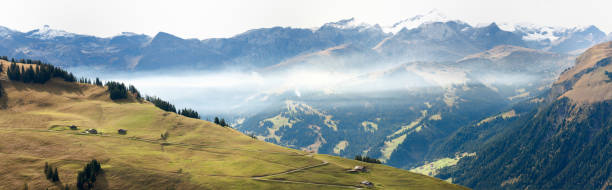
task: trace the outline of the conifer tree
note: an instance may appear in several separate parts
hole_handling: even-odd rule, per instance
[[[225,120],[226,119],[221,119],[220,123],[218,124],[224,127],[228,126],[228,125]]]
[[[57,168],[56,167],[53,173],[52,181],[55,182],[59,181],[59,176]]]
[[[45,174],[47,179],[49,179],[48,175],[49,169],[49,167],[48,162],[45,162],[44,173]]]
[[[97,77],[96,76],[95,85],[99,86],[103,86],[103,84],[99,78]]]

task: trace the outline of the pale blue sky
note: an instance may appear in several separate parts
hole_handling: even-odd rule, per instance
[[[366,1],[348,0],[305,0],[301,1],[283,0],[268,0],[262,1],[244,0],[188,1],[179,0],[163,1],[94,0],[14,0],[9,2],[3,1],[0,19],[0,25],[23,31],[28,31],[49,24],[51,28],[65,30],[71,32],[101,36],[112,36],[124,31],[153,35],[160,31],[168,32],[184,38],[193,38],[228,37],[255,28],[278,26],[305,27],[306,28],[317,27],[327,22],[354,17],[365,22],[389,25],[400,20],[436,9],[452,18],[466,21],[471,24],[498,22],[528,22],[540,25],[563,26],[572,26],[595,25],[606,32],[612,32],[612,0],[582,0],[578,1],[558,0],[444,0],[411,1],[387,0]]]

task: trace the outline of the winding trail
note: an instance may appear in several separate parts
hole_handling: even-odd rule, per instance
[[[303,171],[310,169],[327,165],[330,162],[324,161],[323,162],[323,163],[315,165],[299,168],[293,169],[288,171],[272,174],[261,176],[255,176],[251,177],[251,179],[260,181],[275,182],[286,183],[301,184],[305,184],[323,186],[338,187],[343,188],[358,189],[362,189],[356,186],[347,185],[331,184],[323,183],[307,182],[299,181],[285,180],[269,179],[265,179],[263,178],[293,173]]]

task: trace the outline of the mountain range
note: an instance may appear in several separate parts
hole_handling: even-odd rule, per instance
[[[350,45],[360,53],[369,52],[386,60],[407,61],[454,61],[470,54],[484,51],[499,45],[511,45],[557,53],[576,54],[595,44],[611,38],[594,26],[566,28],[529,25],[491,24],[480,26],[472,26],[462,21],[449,19],[437,11],[432,11],[427,14],[417,16],[383,27],[360,22],[354,19],[349,19],[328,23],[315,29],[280,27],[254,29],[229,38],[197,39],[183,39],[167,33],[161,32],[153,36],[125,32],[119,35],[105,38],[76,34],[54,29],[47,26],[27,32],[20,32],[4,27],[0,27],[0,54],[12,57],[25,57],[42,60],[66,67],[85,67],[108,70],[135,71],[180,68],[191,68],[208,70],[234,66],[251,69],[271,66],[293,57],[343,45]]]

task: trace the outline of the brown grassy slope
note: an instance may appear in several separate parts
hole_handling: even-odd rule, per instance
[[[102,189],[311,189],[315,188],[340,189],[354,186],[363,180],[375,182],[376,188],[395,189],[459,189],[464,188],[437,179],[382,165],[372,165],[369,173],[349,174],[344,171],[355,165],[364,163],[326,155],[313,155],[252,139],[230,128],[224,128],[209,122],[185,117],[163,111],[146,102],[139,102],[133,99],[115,102],[110,100],[104,88],[86,84],[68,83],[58,79],[53,79],[45,84],[28,84],[6,81],[6,73],[1,73],[0,80],[5,92],[0,99],[0,180],[0,189],[17,189],[27,183],[30,189],[58,189],[66,184],[75,185],[77,172],[91,159],[100,159],[105,173],[99,177],[95,187]],[[287,174],[278,181],[255,180],[254,176],[264,176],[319,164],[325,161],[330,162],[324,166]],[[61,182],[53,184],[44,178],[43,169],[45,162],[59,169]],[[82,133],[87,128],[94,128],[103,133],[95,135]],[[167,132],[171,135],[167,140],[160,140],[160,134]],[[127,135],[117,135],[117,129],[128,129]],[[79,130],[69,130],[68,125],[77,125]]]
[[[568,97],[573,101],[581,103],[592,103],[612,99],[612,84],[605,72],[608,71],[612,71],[612,63],[604,66],[597,66],[596,64],[603,59],[612,57],[612,42],[605,42],[592,47],[576,59],[576,65],[569,70],[561,74],[552,91],[558,91],[562,93],[558,98]]]

